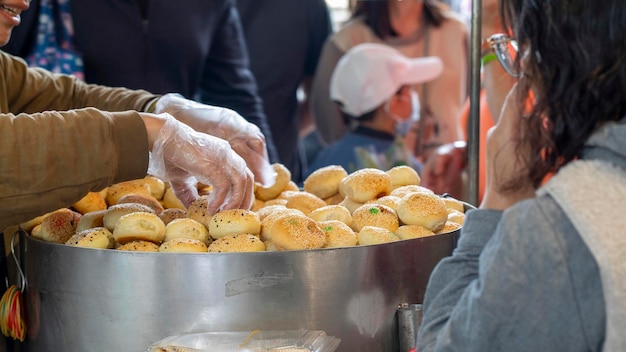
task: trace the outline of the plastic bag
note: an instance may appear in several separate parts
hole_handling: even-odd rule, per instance
[[[300,330],[266,331],[254,330],[256,331],[232,332],[211,332],[170,336],[155,343],[148,348],[147,352],[297,352],[334,352],[342,341],[336,337],[327,335],[324,331],[316,330]]]

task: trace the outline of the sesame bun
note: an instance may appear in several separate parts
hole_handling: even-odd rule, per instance
[[[279,196],[280,199],[286,199],[287,201],[285,205],[288,208],[297,209],[301,211],[305,214],[308,214],[312,211],[327,205],[324,200],[310,193],[302,191],[283,191]]]
[[[82,216],[78,222],[76,229],[76,232],[80,232],[89,229],[99,227],[104,227],[104,216],[107,212],[106,208],[105,210],[100,210],[87,213]]]
[[[354,231],[358,232],[363,228],[367,226],[372,226],[386,229],[393,232],[399,227],[399,221],[395,211],[389,207],[381,204],[364,204],[352,213],[352,224],[351,226]]]
[[[456,231],[462,228],[462,225],[455,222],[450,221],[446,221],[446,222],[442,228],[438,231],[435,233],[440,234],[442,234],[451,232]]]
[[[335,205],[339,204],[344,200],[345,196],[340,193],[338,193],[334,195],[323,200],[329,205]]]
[[[116,248],[118,250],[125,251],[148,252],[159,252],[159,245],[153,242],[139,240],[135,240],[122,245]]]
[[[164,209],[164,211],[163,212],[159,214],[159,216],[166,226],[169,222],[170,222],[176,219],[185,218],[187,217],[187,211],[179,208],[167,208],[169,209]]]
[[[454,210],[459,212],[464,213],[465,210],[463,202],[454,198],[450,197],[444,197],[442,198],[448,210]]]
[[[43,219],[37,236],[45,241],[63,244],[69,240],[76,232],[77,225],[82,215],[77,212],[67,208],[61,208],[50,213]]]
[[[132,194],[126,194],[118,199],[118,204],[131,203],[136,203],[145,205],[152,209],[154,213],[158,215],[162,213],[164,209],[163,205],[159,201],[159,200],[150,195]]]
[[[421,225],[434,232],[441,230],[446,222],[448,217],[447,209],[443,200],[437,195],[430,193],[410,193],[402,198],[398,204],[397,215],[403,224],[412,225]]]
[[[271,214],[275,212],[280,211],[287,209],[284,205],[274,204],[276,205],[268,205],[261,208],[256,211],[256,212],[259,216],[259,217],[262,222],[264,218]]]
[[[109,206],[117,204],[120,198],[128,194],[137,194],[149,196],[151,195],[150,188],[147,182],[143,179],[134,180],[117,183],[109,186],[106,194],[106,201]]]
[[[340,221],[349,226],[352,224],[352,216],[350,212],[346,207],[339,205],[329,205],[316,209],[307,215],[317,222],[332,220],[336,220]]]
[[[216,239],[233,234],[250,234],[258,236],[260,235],[261,227],[261,221],[258,214],[252,211],[244,209],[230,209],[217,212],[212,218],[209,224],[209,232],[212,238]]]
[[[411,167],[405,165],[402,165],[391,168],[385,172],[391,177],[392,183],[392,189],[407,185],[420,185],[421,179],[416,170]]]
[[[283,164],[275,163],[271,165],[277,173],[275,181],[271,186],[267,187],[259,183],[255,183],[255,197],[260,200],[265,201],[276,198],[288,185],[291,180],[291,173]]]
[[[364,226],[358,233],[358,241],[359,245],[374,245],[392,242],[398,241],[399,239],[394,233],[386,229],[372,226]]]
[[[159,244],[162,242],[165,236],[165,226],[162,220],[155,214],[147,212],[135,212],[121,216],[117,222],[113,231],[113,236],[117,243],[124,244],[136,240],[141,240],[150,241]]]
[[[406,186],[401,186],[392,190],[390,194],[390,195],[399,197],[400,198],[404,197],[406,195],[414,193],[428,193],[433,194],[435,193],[431,190],[425,187],[416,185],[404,185]]]
[[[176,253],[188,253],[207,252],[208,248],[206,244],[198,240],[187,238],[177,238],[164,242],[160,245],[158,250],[159,252]]]
[[[417,238],[426,237],[435,235],[434,232],[422,226],[418,225],[403,225],[398,228],[394,233],[402,240]]]
[[[363,203],[373,199],[379,198],[383,196],[389,195],[392,189],[392,183],[391,178],[388,174],[381,170],[372,168],[364,168],[356,171],[345,177],[342,182],[345,182],[345,193],[347,197],[356,202]]]
[[[190,204],[187,210],[187,217],[199,222],[208,228],[211,221],[212,215],[208,212],[209,200],[209,196],[199,196]]]
[[[158,200],[162,199],[164,195],[166,186],[165,182],[159,178],[151,175],[145,175],[144,180],[145,184],[147,184],[150,190],[150,195],[154,198]]]
[[[325,199],[339,193],[339,185],[342,179],[348,175],[347,171],[341,165],[331,165],[314,170],[304,181],[303,186],[304,191],[311,193],[322,199]]]
[[[125,203],[121,204],[117,204],[109,207],[103,217],[103,225],[112,232],[120,217],[124,215],[136,212],[142,212],[153,213],[153,210],[147,206],[141,204],[135,203]]]
[[[396,196],[388,195],[390,196],[386,196],[366,202],[365,204],[379,204],[384,205],[389,207],[395,211],[397,210],[397,207],[401,198]]]
[[[165,209],[172,208],[176,208],[185,210],[187,209],[185,205],[181,202],[175,194],[173,188],[167,186],[162,199],[162,204]]]
[[[325,245],[326,237],[324,233],[317,222],[305,216],[301,215],[288,214],[278,218],[272,225],[270,229],[270,237],[277,247],[283,250],[298,250],[322,248]]]
[[[232,234],[215,240],[209,247],[207,252],[260,252],[266,250],[266,245],[256,236],[249,234]]]
[[[107,204],[105,198],[98,192],[88,192],[85,196],[71,206],[75,209],[75,210],[82,214],[87,214],[85,213],[101,210],[107,209]]]
[[[364,204],[364,203],[357,202],[347,197],[345,197],[339,204],[339,205],[344,207],[350,211],[350,213],[352,213],[358,208]]]
[[[190,218],[181,218],[179,219],[175,219],[168,223],[165,228],[165,233],[164,242],[177,238],[188,238],[198,240],[208,245],[212,240],[209,234],[209,230],[202,224]]]
[[[460,212],[455,210],[452,210],[448,209],[448,221],[456,223],[460,225],[463,225],[465,218],[465,213]]]
[[[357,234],[352,230],[349,226],[342,222],[337,220],[330,220],[318,222],[320,226],[326,237],[324,248],[330,248],[345,247],[356,246],[358,242]]]
[[[260,239],[264,241],[271,240],[271,230],[272,226],[276,220],[284,215],[295,215],[306,216],[301,210],[286,208],[282,209],[279,209],[264,217],[261,223]]]
[[[65,244],[71,246],[82,247],[86,248],[109,249],[113,248],[115,241],[111,232],[107,229],[103,227],[92,228],[78,232],[67,240]]]

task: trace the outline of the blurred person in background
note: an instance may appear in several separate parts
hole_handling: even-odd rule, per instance
[[[330,83],[330,97],[340,108],[346,119],[353,121],[356,127],[348,132],[337,141],[320,151],[311,163],[311,171],[330,165],[340,165],[350,173],[362,168],[371,167],[386,170],[398,165],[408,165],[420,172],[421,164],[406,147],[404,139],[419,117],[419,99],[414,86],[437,78],[443,72],[443,63],[438,57],[408,58],[397,50],[387,45],[374,43],[365,43],[353,47],[342,56],[334,70]]]
[[[624,204],[626,197],[626,54],[626,1],[555,0],[538,3],[533,0],[499,0],[504,33],[490,36],[489,41],[503,68],[518,80],[507,96],[496,125],[489,133],[487,148],[487,186],[480,208],[467,213],[457,247],[452,256],[442,260],[433,271],[425,293],[423,318],[417,342],[417,351],[626,351],[626,289],[624,285],[626,266],[623,255],[626,251]]]
[[[329,90],[329,83],[332,72],[338,61],[350,48],[362,43],[376,43],[389,45],[409,57],[438,56],[443,62],[444,68],[443,74],[433,81],[414,85],[420,97],[421,109],[430,111],[420,123],[419,140],[416,147],[416,155],[424,161],[429,153],[441,144],[458,140],[461,134],[459,123],[460,114],[467,95],[468,79],[468,29],[463,18],[450,10],[448,6],[438,0],[364,0],[355,2],[352,18],[325,43],[313,86],[311,102],[316,125],[316,132],[320,143],[325,146],[339,139],[351,128],[349,123],[342,119],[339,109],[330,99]]]
[[[208,0],[182,6],[176,2],[153,0],[112,1],[102,0],[77,1],[73,0],[32,0],[31,10],[23,14],[22,26],[16,28],[13,38],[4,51],[26,58],[31,58],[35,51],[56,51],[62,60],[66,46],[72,45],[84,64],[84,78],[87,83],[147,90],[156,94],[175,92],[185,97],[205,104],[230,108],[260,128],[266,138],[268,153],[272,161],[278,161],[278,156],[254,78],[250,70],[245,42],[239,16],[233,0]],[[38,65],[39,60],[32,60],[31,65]]]
[[[488,130],[495,125],[499,116],[505,97],[517,80],[506,72],[498,63],[496,55],[489,46],[487,39],[491,34],[498,33],[503,31],[500,21],[497,0],[482,0],[482,14],[481,33],[483,38],[482,43],[481,64],[482,72],[481,77],[482,81],[480,95],[479,127],[478,188],[478,204],[483,198],[486,182],[486,142]],[[436,149],[423,168],[422,179],[422,184],[439,194],[446,193],[459,199],[469,200],[466,169],[468,160],[467,147],[466,143],[470,134],[469,128],[470,102],[467,98],[461,117],[462,135],[463,139],[452,143],[447,143]]]
[[[317,66],[323,44],[332,31],[332,25],[328,8],[324,0],[237,0],[237,7],[240,14],[250,59],[250,68],[255,76],[259,92],[279,157],[280,162],[291,171],[292,178],[296,183],[302,180],[302,169],[307,166],[302,164],[299,151],[299,131],[308,127],[312,122],[309,112],[309,99],[311,83]]]
[[[264,172],[272,168],[263,154],[265,150],[264,139],[258,128],[232,112],[228,126],[232,133],[227,137],[221,121],[217,120],[219,127],[207,123],[230,109],[200,106],[187,109],[179,109],[177,97],[155,95],[146,91],[87,84],[70,75],[55,74],[40,68],[29,68],[22,59],[0,52],[0,139],[2,155],[0,159],[0,225],[3,229],[59,208],[68,207],[90,191],[99,191],[114,183],[144,177],[148,172],[170,183],[183,204],[188,205],[198,196],[196,183],[200,182],[214,186],[207,212],[214,213],[221,209],[250,208],[253,200],[254,180],[253,175],[269,184],[273,182],[272,176]],[[21,16],[29,7],[29,0],[3,0],[0,21],[0,46],[5,45],[11,37],[12,29],[20,24]],[[203,132],[221,134],[224,139]]]

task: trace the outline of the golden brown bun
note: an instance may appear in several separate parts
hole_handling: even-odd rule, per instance
[[[164,242],[159,246],[159,252],[178,253],[188,253],[207,252],[208,248],[206,244],[198,240],[187,238],[176,238],[171,240]]]
[[[150,190],[150,195],[154,198],[158,200],[162,199],[164,195],[166,186],[164,181],[157,177],[151,175],[147,175],[144,177],[144,181],[148,186]]]
[[[340,221],[349,226],[352,224],[352,216],[350,212],[346,207],[339,205],[329,205],[316,209],[307,215],[317,222],[332,220],[336,220]]]
[[[173,189],[170,187],[166,187],[162,200],[162,204],[165,209],[174,208],[182,209],[185,210],[187,209],[183,203],[179,200],[175,194]]]
[[[379,169],[369,168],[364,168],[354,172],[345,177],[342,182],[345,184],[345,193],[347,197],[356,202],[361,203],[384,196],[389,195],[392,189],[391,178],[387,173]]]
[[[249,234],[232,234],[220,238],[214,241],[208,248],[208,252],[260,252],[266,250],[265,244],[256,236]]]
[[[117,243],[124,244],[131,241],[140,240],[150,241],[158,244],[162,242],[165,236],[165,226],[162,220],[155,214],[147,212],[135,212],[121,216],[117,222],[113,231],[113,236]]]
[[[78,232],[67,240],[65,244],[71,246],[81,247],[88,248],[109,249],[113,248],[115,241],[111,232],[107,229],[103,227],[92,228]]]
[[[144,205],[136,203],[125,203],[121,204],[117,204],[109,207],[104,215],[103,220],[103,225],[112,232],[115,227],[117,222],[121,216],[135,212],[144,212],[153,213],[152,209]]]
[[[213,190],[213,186],[209,185],[197,184],[198,195],[203,196],[207,196],[211,194]]]
[[[395,211],[397,210],[397,207],[401,198],[396,196],[389,195],[383,197],[366,202],[365,204],[381,204],[389,207]]]
[[[337,220],[329,220],[325,221],[318,222],[320,226],[326,237],[324,248],[330,248],[345,247],[356,246],[358,242],[358,238],[357,235],[349,226],[342,222]]]
[[[276,219],[270,229],[270,239],[275,243],[277,247],[283,250],[297,250],[321,248],[325,245],[326,237],[324,233],[317,222],[305,216],[301,215],[287,214]]]
[[[254,199],[253,205],[252,206],[250,210],[251,210],[256,212],[257,211],[265,206],[265,202],[258,199]]]
[[[293,181],[289,181],[287,185],[283,190],[284,191],[299,191],[300,189],[297,184]]]
[[[405,165],[402,165],[391,168],[385,172],[390,175],[392,182],[392,189],[407,185],[420,185],[421,179],[416,170],[411,167]]]
[[[454,210],[459,212],[464,213],[465,209],[463,202],[454,198],[450,197],[444,197],[442,198],[448,210]]]
[[[403,240],[417,238],[426,237],[435,235],[435,233],[428,229],[422,226],[418,225],[403,225],[398,228],[394,233],[401,239]]]
[[[77,225],[76,232],[84,231],[91,228],[102,227],[104,226],[104,221],[103,223],[104,216],[107,212],[106,208],[105,210],[100,210],[87,213],[82,216],[79,221]]]
[[[276,204],[274,205],[268,205],[261,208],[256,211],[257,215],[258,214],[261,221],[267,216],[277,211],[281,211],[287,209],[284,205],[280,205]]]
[[[202,224],[190,218],[183,218],[179,219],[175,219],[168,223],[165,228],[165,233],[164,242],[177,238],[189,238],[201,241],[207,245],[212,241],[207,228]]]
[[[391,191],[390,195],[395,196],[401,198],[409,194],[416,193],[425,193],[434,194],[434,192],[426,187],[414,185],[407,185],[405,186],[401,186]]]
[[[358,241],[359,245],[373,245],[387,243],[392,242],[400,240],[395,234],[386,229],[372,226],[364,226],[358,233]]]
[[[19,225],[19,228],[25,231],[30,231],[35,227],[41,224],[44,218],[53,212],[50,212],[43,215],[41,215],[30,220]]]
[[[266,249],[265,250],[265,251],[270,252],[280,251],[280,250],[272,241],[268,240],[267,241],[263,241],[264,244]]]
[[[137,241],[132,241],[122,245],[116,248],[118,250],[126,251],[149,252],[159,252],[159,245],[153,242],[147,241],[135,240]]]
[[[334,195],[323,200],[329,205],[335,205],[339,204],[344,200],[345,196],[340,193],[338,193]]]
[[[158,215],[162,213],[164,209],[163,205],[159,201],[159,200],[150,195],[126,194],[118,199],[118,204],[131,203],[136,203],[145,205],[151,208],[154,212],[154,213]]]
[[[463,225],[465,218],[465,213],[460,212],[455,210],[452,210],[448,209],[448,221],[454,222],[460,225]]]
[[[195,220],[199,222],[208,228],[210,224],[212,216],[208,211],[209,201],[209,196],[198,196],[189,206],[187,210],[187,217]]]
[[[151,195],[150,188],[147,182],[143,179],[135,179],[137,180],[126,181],[109,186],[106,196],[106,201],[109,206],[117,204],[119,199],[123,196],[127,194],[132,194]]]
[[[348,175],[347,171],[341,165],[331,165],[314,170],[304,181],[303,186],[304,191],[311,193],[322,199],[325,199],[339,193],[339,185],[342,179]]]
[[[389,207],[381,204],[364,204],[352,213],[352,224],[351,226],[354,231],[359,232],[364,226],[372,226],[386,229],[393,232],[399,227],[399,221],[395,211]]]
[[[281,205],[286,206],[287,202],[287,199],[273,198],[275,199],[271,199],[264,202],[265,206],[277,205]]]
[[[37,239],[42,240],[43,240],[43,238],[40,233],[41,231],[41,224],[38,224],[33,227],[30,232],[30,236]]]
[[[434,232],[438,231],[443,227],[447,220],[448,216],[447,209],[443,200],[438,196],[432,193],[411,193],[401,198],[399,205],[398,203],[397,215],[403,224],[412,225],[421,225]]]
[[[291,180],[291,173],[283,164],[279,163],[273,163],[272,166],[277,174],[274,184],[268,187],[264,186],[259,183],[255,183],[255,197],[260,200],[265,201],[276,198],[288,185]]]
[[[455,222],[450,221],[446,221],[444,225],[440,230],[436,232],[438,234],[442,234],[452,232],[458,230],[462,228],[462,225]]]
[[[261,223],[260,239],[263,241],[271,240],[271,228],[275,221],[283,215],[292,214],[305,216],[305,214],[299,210],[287,208],[282,209],[278,209],[264,217]]]
[[[170,222],[176,219],[185,218],[187,217],[187,211],[179,208],[167,208],[169,209],[164,209],[164,211],[163,212],[159,214],[159,216],[166,226],[169,222]]]
[[[302,191],[283,191],[278,197],[282,199],[287,199],[287,203],[284,205],[288,208],[297,209],[307,214],[314,210],[327,205],[322,199],[310,193]]]
[[[107,204],[105,198],[98,192],[88,192],[85,196],[71,206],[75,209],[75,210],[82,214],[87,214],[85,213],[101,210],[107,209]]]
[[[362,203],[356,202],[347,197],[345,197],[344,200],[339,203],[339,205],[344,207],[346,208],[352,213],[358,208],[364,204],[365,203]]]
[[[231,209],[221,211],[215,214],[209,224],[209,233],[214,240],[232,234],[250,234],[258,236],[260,235],[261,227],[261,221],[259,215],[252,211],[244,209]]]
[[[64,244],[71,237],[75,234],[78,223],[82,215],[75,211],[66,208],[62,208],[48,214],[42,221],[38,236],[45,241]]]

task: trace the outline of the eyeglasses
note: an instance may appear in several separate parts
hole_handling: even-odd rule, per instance
[[[516,64],[516,60],[518,53],[518,43],[507,35],[499,33],[500,34],[495,34],[486,39],[489,46],[493,49],[498,60],[507,73],[514,77],[519,77],[522,75],[519,65]]]

